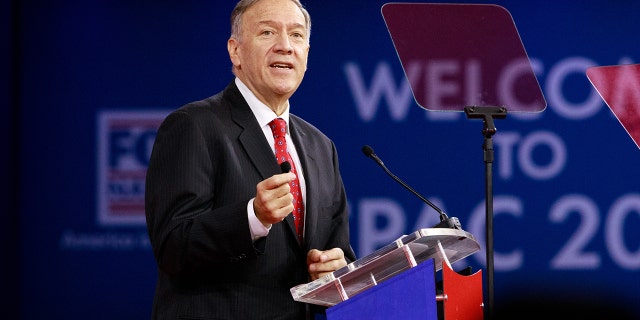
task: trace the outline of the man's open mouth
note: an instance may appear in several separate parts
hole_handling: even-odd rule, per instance
[[[273,63],[275,64],[270,65],[270,67],[280,69],[293,69],[293,66],[289,64],[277,63]]]

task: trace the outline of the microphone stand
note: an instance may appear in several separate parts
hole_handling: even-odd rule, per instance
[[[464,108],[465,113],[469,119],[483,119],[484,127],[482,131],[484,139],[483,147],[484,155],[485,171],[486,223],[485,228],[487,283],[487,304],[485,307],[485,319],[493,320],[494,316],[494,263],[493,258],[494,254],[493,245],[493,205],[492,164],[494,160],[494,154],[492,138],[497,130],[492,119],[502,119],[506,118],[507,111],[505,107],[498,107],[492,106],[486,107],[472,106],[468,106]]]

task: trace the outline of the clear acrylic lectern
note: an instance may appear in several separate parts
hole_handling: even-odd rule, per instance
[[[411,234],[404,236],[382,248],[334,272],[314,281],[294,287],[290,290],[294,300],[324,306],[332,306],[349,299],[360,293],[381,283],[429,259],[433,259],[436,272],[443,268],[443,258],[447,258],[450,263],[458,261],[480,250],[480,245],[471,234],[463,230],[440,228],[426,228],[418,230]],[[447,256],[442,257],[438,249],[440,244]]]

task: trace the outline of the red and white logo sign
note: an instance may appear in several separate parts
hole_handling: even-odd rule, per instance
[[[115,225],[138,226],[145,225],[144,194],[146,173],[152,148],[159,126],[169,112],[166,111],[103,111],[98,114],[97,135],[97,216],[98,224],[104,226]]]

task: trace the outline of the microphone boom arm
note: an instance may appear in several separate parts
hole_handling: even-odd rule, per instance
[[[433,204],[432,202],[425,198],[414,190],[413,188],[408,185],[395,175],[380,161],[378,164],[383,168],[388,175],[399,183],[405,188],[436,211],[440,214],[440,221],[444,221],[449,218],[446,213],[438,207]],[[373,154],[372,156],[378,157]]]
[[[378,165],[384,169],[387,174],[421,200],[427,204],[432,208],[439,213],[440,217],[440,221],[443,222],[447,221],[449,218],[445,212],[435,205],[432,202],[425,198],[408,185],[395,175],[387,168],[379,157],[374,153],[373,149],[369,146],[364,146],[362,149],[363,153],[368,157],[372,158]]]

